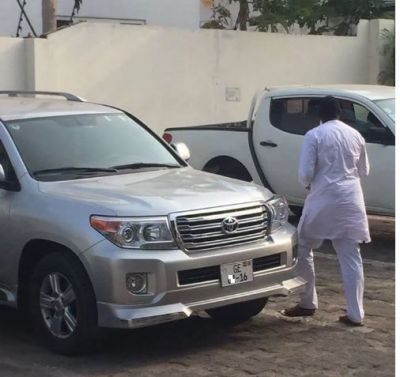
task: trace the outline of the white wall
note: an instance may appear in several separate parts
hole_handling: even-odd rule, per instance
[[[309,36],[210,30],[187,30],[149,26],[84,23],[50,34],[47,39],[25,39],[25,53],[29,52],[30,64],[26,64],[24,81],[13,69],[20,70],[21,51],[17,49],[20,39],[0,39],[0,51],[8,51],[6,46],[10,42],[10,49],[6,64],[10,72],[8,89],[13,81],[18,89],[25,82],[26,89],[69,91],[96,102],[106,103],[124,108],[136,115],[160,133],[165,127],[214,123],[245,120],[253,93],[262,87],[287,84],[376,83],[376,76],[371,73],[376,67],[370,67],[372,51],[370,47],[371,29],[367,21],[360,23],[358,37]],[[226,100],[227,91],[231,94],[234,101]],[[12,59],[12,48],[16,49]]]
[[[27,84],[27,77],[26,66],[25,64],[28,58],[26,54],[26,46],[23,39],[0,37],[0,90],[8,89],[17,89],[21,90],[25,88]]]

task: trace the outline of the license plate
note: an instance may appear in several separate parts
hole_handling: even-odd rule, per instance
[[[253,264],[251,259],[244,261],[226,264],[222,264],[220,267],[221,275],[221,285],[224,287],[253,281]]]

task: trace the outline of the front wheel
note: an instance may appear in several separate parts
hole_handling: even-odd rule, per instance
[[[63,354],[75,354],[88,350],[97,331],[97,321],[96,300],[89,279],[80,263],[63,253],[55,252],[44,257],[34,269],[30,286],[30,308],[35,327],[41,337],[50,349]]]
[[[246,321],[252,317],[260,313],[268,302],[268,298],[261,298],[250,301],[239,303],[217,308],[207,310],[206,312],[210,315],[210,317],[217,321],[231,325],[239,324]]]
[[[298,218],[300,218],[302,216],[303,208],[304,207],[298,206],[290,206],[290,209],[294,215]]]

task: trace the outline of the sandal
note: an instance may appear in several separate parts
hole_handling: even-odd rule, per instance
[[[309,316],[313,316],[316,310],[314,309],[309,309],[303,308],[298,305],[294,306],[296,307],[289,308],[282,311],[281,312],[282,315],[289,317],[296,317]]]
[[[357,327],[364,326],[363,322],[356,322],[352,320],[346,315],[339,317],[338,321],[349,326],[352,326]]]

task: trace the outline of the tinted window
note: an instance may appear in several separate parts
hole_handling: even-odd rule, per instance
[[[314,98],[297,97],[295,98],[279,98],[271,100],[270,115],[270,121],[273,126],[283,131],[293,134],[300,135],[304,135],[313,128],[319,125],[320,121],[318,114],[319,110],[319,98]],[[365,107],[349,100],[338,99],[341,111],[340,119],[347,124],[360,132],[368,143],[390,144],[394,144],[394,137],[390,130],[384,127],[377,117]]]
[[[345,123],[357,130],[365,139],[369,143],[375,143],[382,144],[384,139],[386,144],[392,134],[390,130],[384,127],[380,121],[373,113],[363,106],[350,100],[338,99],[341,110],[341,114],[340,119]],[[394,136],[393,141],[394,143]]]
[[[280,98],[271,100],[270,115],[270,121],[273,126],[283,131],[298,135],[303,135],[313,128],[319,125],[319,120],[318,111],[320,98]]]

